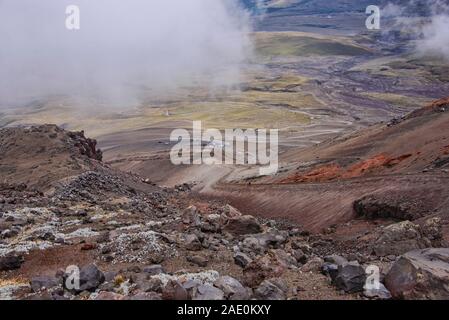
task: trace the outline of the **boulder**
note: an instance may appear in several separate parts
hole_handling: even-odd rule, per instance
[[[402,221],[407,220],[414,221],[424,216],[424,214],[432,210],[432,206],[431,201],[424,196],[411,190],[410,192],[399,191],[395,192],[390,191],[386,192],[367,196],[354,202],[354,210],[358,215],[369,219],[388,218]]]
[[[405,221],[385,227],[381,234],[374,243],[373,248],[374,253],[378,256],[400,255],[412,250],[425,248],[431,245],[429,240],[422,235],[420,226],[408,221]]]
[[[262,228],[255,217],[247,215],[243,216],[239,216],[234,218],[229,219],[227,224],[224,227],[224,231],[234,235],[239,235],[256,234],[262,232]]]
[[[246,237],[243,241],[240,246],[240,250],[244,252],[250,254],[252,253],[259,254],[263,253],[267,250],[260,243],[258,239],[252,236],[250,237]]]
[[[266,249],[271,248],[275,249],[280,248],[281,245],[285,243],[288,237],[288,232],[284,231],[275,230],[271,230],[268,232],[254,235],[253,237],[258,240],[259,245],[263,248]]]
[[[292,255],[281,249],[277,249],[273,250],[270,250],[270,253],[271,251],[278,262],[280,264],[286,268],[298,267],[297,266],[297,262],[296,260]]]
[[[199,286],[203,285],[203,282],[197,279],[188,279],[188,280],[182,283],[183,288],[187,291],[190,297],[196,296],[195,295]]]
[[[335,277],[334,283],[338,289],[343,290],[349,293],[359,292],[363,291],[366,281],[367,276],[364,268],[357,262],[351,262],[338,266],[338,271]]]
[[[180,300],[188,300],[189,296],[187,291],[178,281],[172,280],[167,283],[167,285],[163,288],[162,295],[162,299],[165,300],[179,301]]]
[[[95,264],[91,264],[82,268],[79,273],[79,288],[67,288],[67,281],[71,275],[67,274],[64,274],[63,279],[64,287],[66,287],[69,291],[73,291],[77,293],[82,293],[80,292],[86,291],[93,292],[105,281],[105,277],[102,271],[99,270]]]
[[[271,280],[266,280],[261,283],[254,291],[254,295],[256,299],[261,300],[286,300],[287,296],[287,286],[283,280],[279,279],[269,279]]]
[[[234,262],[239,266],[243,268],[247,267],[252,261],[252,259],[250,258],[245,254],[241,252],[237,252],[234,256]]]
[[[184,244],[185,248],[190,251],[198,251],[202,250],[202,245],[198,237],[194,234],[187,234],[186,236],[185,234]]]
[[[215,286],[224,292],[226,299],[231,300],[249,300],[250,296],[247,289],[236,279],[229,276],[221,276],[214,284]]]
[[[85,267],[80,270],[80,290],[83,291],[94,291],[98,286],[104,282],[105,278],[105,277],[102,271],[98,269],[96,265],[92,264]]]
[[[324,262],[320,257],[315,257],[311,259],[305,264],[301,267],[301,271],[306,272],[316,271],[320,271],[322,266]]]
[[[385,279],[385,284],[394,298],[399,299],[449,299],[449,248],[430,248],[432,249],[416,250],[407,253],[400,257],[394,264],[388,273]]]
[[[161,293],[163,288],[163,284],[161,280],[155,277],[154,278],[148,279],[142,279],[136,283],[138,287],[142,292],[154,292]]]
[[[195,295],[192,300],[209,300],[207,301],[216,300],[224,300],[225,295],[223,291],[209,284],[205,284],[198,287]]]
[[[195,226],[199,226],[201,223],[197,208],[194,206],[190,206],[183,211],[181,217],[184,224],[192,225]]]
[[[206,267],[208,263],[208,259],[204,257],[199,255],[194,255],[196,256],[189,256],[187,257],[187,261],[191,263],[200,267]]]
[[[303,265],[303,264],[307,263],[308,257],[301,249],[297,249],[292,251],[292,255],[296,260],[298,263]]]
[[[335,264],[328,262],[326,262],[322,265],[321,270],[322,274],[326,275],[327,276],[331,279],[332,282],[334,282],[336,277],[338,274],[338,272],[339,266]]]
[[[306,242],[302,241],[292,241],[291,244],[292,249],[296,250],[300,250],[304,252],[306,255],[310,255],[311,254],[313,250],[311,246]]]
[[[205,232],[214,233],[218,233],[221,229],[222,223],[223,225],[223,220],[221,216],[217,214],[210,214],[205,217],[203,222],[201,224],[201,231]]]
[[[443,240],[442,223],[441,218],[437,217],[427,219],[421,227],[422,231],[422,234],[431,242],[433,247],[439,247],[441,244],[442,238]]]
[[[109,272],[104,272],[105,280],[105,282],[111,282],[115,280],[117,276],[117,273],[112,271],[107,271]]]
[[[243,278],[246,285],[253,288],[257,286],[264,281],[264,280],[281,276],[284,272],[286,270],[285,266],[280,263],[279,262],[273,252],[270,252],[264,256],[259,257],[252,261],[243,271]]]

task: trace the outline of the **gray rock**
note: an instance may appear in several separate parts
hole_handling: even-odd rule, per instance
[[[252,253],[261,254],[265,252],[267,250],[260,244],[259,240],[254,237],[251,236],[244,239],[240,246],[239,250],[241,250],[246,253],[250,254]]]
[[[264,280],[279,277],[284,273],[286,269],[285,266],[280,263],[279,262],[273,252],[270,252],[264,256],[258,257],[251,262],[243,271],[243,278],[245,285],[253,288],[261,284]]]
[[[104,274],[105,278],[105,282],[110,282],[114,281],[115,277],[116,279],[117,274],[116,272],[108,271],[110,272],[105,272]]]
[[[197,208],[195,206],[191,206],[187,208],[186,208],[182,214],[182,219],[183,223],[188,224],[195,226],[199,226],[201,223]]]
[[[208,264],[208,259],[202,256],[196,255],[194,256],[189,256],[187,257],[187,261],[200,267],[206,267]]]
[[[214,300],[224,300],[225,298],[224,292],[221,290],[208,284],[205,284],[198,287],[196,294],[193,298],[193,300],[209,300],[207,301]]]
[[[79,276],[79,288],[66,288],[70,291],[73,291],[77,293],[82,293],[80,292],[86,291],[93,292],[105,281],[105,277],[103,273],[98,269],[96,265],[92,264],[81,268]],[[67,285],[67,279],[71,275],[65,274],[63,279],[65,288]]]
[[[201,231],[206,232],[214,233],[218,233],[221,229],[221,227],[223,220],[221,216],[217,214],[211,214],[207,216],[206,216],[204,220],[205,220],[201,225]]]
[[[295,258],[298,263],[303,264],[307,263],[308,257],[301,249],[295,249],[297,250],[293,250],[292,255]]]
[[[432,242],[432,246],[438,247],[442,244],[441,242],[443,238],[443,233],[442,231],[443,227],[441,219],[442,218],[436,217],[428,219],[427,219],[421,227],[423,235]]]
[[[404,221],[386,227],[374,244],[373,249],[374,253],[378,256],[400,255],[412,250],[425,248],[431,245],[430,241],[422,235],[420,226],[408,221]]]
[[[329,276],[332,282],[334,282],[336,277],[338,274],[338,272],[339,266],[335,264],[327,262],[325,262],[322,266],[321,270],[324,275]]]
[[[105,282],[101,284],[97,289],[98,290],[101,292],[104,291],[109,292],[113,292],[115,290],[116,286],[117,285],[113,282]]]
[[[216,281],[214,285],[218,288],[224,292],[225,297],[229,300],[248,300],[250,297],[248,290],[236,279],[229,276],[222,276]]]
[[[181,300],[188,300],[189,296],[187,290],[177,281],[171,280],[173,281],[169,281],[162,291],[162,299],[165,300],[172,300],[176,301]]]
[[[365,285],[367,276],[364,268],[357,262],[349,262],[338,267],[338,272],[335,278],[334,283],[338,289],[343,290],[349,293],[359,292],[363,291],[364,285]]]
[[[190,279],[183,283],[182,286],[187,290],[191,290],[200,286],[201,284],[202,286],[202,282],[196,279]]]
[[[237,252],[234,256],[234,262],[239,266],[243,268],[244,268],[249,265],[252,261],[252,259],[250,258],[245,254],[241,252]]]
[[[306,263],[306,264],[301,267],[301,271],[306,272],[316,271],[320,271],[322,266],[324,262],[320,257],[315,257],[311,259]]]
[[[199,251],[203,248],[201,243],[198,237],[194,234],[188,234],[186,235],[185,236],[185,241],[184,245],[187,250],[192,251]]]
[[[272,280],[264,280],[254,291],[254,295],[256,299],[261,300],[286,300],[286,293],[283,288],[279,287],[281,286],[276,282]]]
[[[190,279],[183,283],[182,284],[183,287],[187,292],[190,298],[196,295],[198,287],[199,287],[204,284],[203,283],[197,279]]]
[[[385,284],[395,299],[424,299],[449,300],[449,248],[436,248],[434,249],[414,250],[403,255],[396,261],[386,276],[385,280]]]
[[[281,245],[285,243],[288,237],[288,232],[284,231],[274,230],[270,230],[269,232],[257,234],[252,237],[256,238],[258,241],[260,246],[264,248],[264,249],[273,248],[275,249],[280,248]]]
[[[293,268],[297,267],[297,262],[295,258],[290,254],[289,254],[285,251],[281,249],[274,249],[269,251],[272,252],[274,256],[278,262],[280,264],[287,268]]]
[[[261,232],[262,228],[258,222],[257,222],[256,218],[252,216],[247,215],[245,216],[241,216],[229,219],[227,224],[224,227],[224,231],[225,231],[234,235],[239,235],[256,234]]]
[[[145,281],[141,281],[138,285],[142,292],[154,292],[161,293],[163,289],[163,284],[161,280],[157,278],[152,278]]]
[[[312,248],[308,243],[301,241],[292,241],[291,244],[292,249],[297,250],[297,249],[301,250],[306,254],[308,255],[312,253]]]

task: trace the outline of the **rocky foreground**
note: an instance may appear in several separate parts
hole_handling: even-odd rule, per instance
[[[319,299],[449,299],[449,247],[442,235],[442,220],[435,216],[419,224],[406,220],[373,222],[375,226],[358,237],[345,240],[335,236],[341,229],[353,227],[352,222],[330,228],[322,234],[312,234],[287,221],[263,220],[243,213],[225,203],[200,199],[186,184],[170,189],[157,187],[147,178],[114,170],[103,164],[94,140],[86,139],[83,133],[69,133],[55,126],[6,129],[0,131],[0,299],[164,300],[176,300]],[[79,286],[73,286],[71,280],[79,267]],[[378,267],[380,285],[372,287]],[[358,223],[368,221],[371,217],[360,216]]]

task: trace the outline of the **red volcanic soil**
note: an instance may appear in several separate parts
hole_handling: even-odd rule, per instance
[[[315,169],[312,169],[303,174],[296,174],[280,181],[280,183],[287,183],[320,182],[332,181],[333,180],[355,178],[360,177],[366,174],[372,174],[378,172],[384,168],[389,168],[397,165],[408,158],[412,157],[412,154],[407,154],[393,158],[384,154],[380,154],[371,158],[355,163],[347,168],[343,168],[336,164],[325,165]]]
[[[449,111],[449,98],[440,100],[423,108],[413,112],[402,120],[388,125],[379,124],[357,132],[327,141],[314,147],[305,149],[288,151],[283,157],[286,163],[293,164],[298,164],[297,169],[286,172],[277,176],[272,182],[311,182],[379,175],[416,173],[443,168],[449,151]]]

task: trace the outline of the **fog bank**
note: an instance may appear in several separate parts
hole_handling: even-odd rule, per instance
[[[173,90],[181,86],[206,84],[211,87],[235,84],[239,79],[240,66],[251,55],[251,46],[248,34],[250,27],[248,15],[234,0],[41,0],[0,0],[0,105],[25,103],[30,100],[59,95],[128,104],[137,103],[144,98]],[[71,31],[66,28],[66,9],[67,5],[77,5],[80,10],[80,30]]]
[[[404,2],[406,4],[398,4],[390,3],[383,8],[383,16],[395,19],[395,28],[407,33],[411,33],[415,35],[417,39],[415,48],[417,53],[422,56],[431,56],[441,58],[449,61],[449,2],[446,0],[413,0]]]

